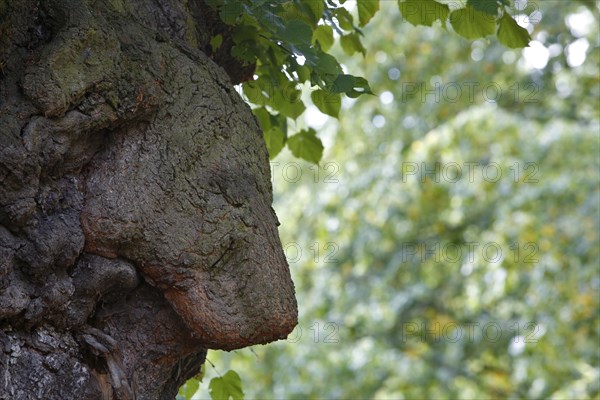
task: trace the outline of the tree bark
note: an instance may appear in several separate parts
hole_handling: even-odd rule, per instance
[[[271,207],[272,193],[268,156],[258,124],[232,85],[252,71],[220,53],[214,60],[204,53],[214,30],[227,31],[201,1],[159,0],[0,0],[0,399],[173,399],[181,383],[200,371],[207,349],[229,350],[285,338],[298,322],[293,286],[277,232],[278,221]]]

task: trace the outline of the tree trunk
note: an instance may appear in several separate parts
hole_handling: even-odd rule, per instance
[[[232,85],[253,70],[228,59],[223,49],[214,60],[204,53],[214,31],[228,32],[201,1],[161,0],[0,0],[0,399],[173,399],[181,383],[200,371],[207,349],[233,349],[284,338],[296,325],[297,311],[293,285],[277,233],[277,220],[273,211],[268,155],[257,122]]]

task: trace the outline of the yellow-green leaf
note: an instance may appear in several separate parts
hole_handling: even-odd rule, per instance
[[[277,126],[273,126],[268,130],[263,132],[263,136],[266,144],[270,159],[275,158],[283,148],[285,144],[285,136],[281,129]]]
[[[244,82],[242,86],[244,94],[248,100],[252,103],[259,105],[266,105],[269,99],[265,96],[261,87],[258,81],[247,81],[249,82]]]
[[[316,28],[313,32],[313,36],[312,43],[318,42],[323,52],[327,52],[331,48],[334,43],[333,28],[327,25],[321,25],[316,27]]]
[[[269,104],[269,105],[282,114],[294,120],[303,113],[306,107],[300,98],[299,91],[291,92],[293,91],[284,90],[287,88],[282,88],[275,92]]]
[[[267,111],[265,107],[259,107],[261,108],[257,108],[253,109],[253,113],[257,119],[261,128],[263,132],[269,130],[272,126],[270,113]]]
[[[211,48],[213,53],[217,51],[220,47],[223,41],[223,36],[220,34],[217,35],[211,38],[210,42]]]
[[[212,400],[229,400],[230,398],[234,400],[244,400],[244,395],[241,380],[238,374],[234,370],[230,370],[221,377],[213,378],[209,385],[209,391]]]
[[[508,47],[513,48],[518,48],[527,47],[531,40],[531,38],[527,30],[519,25],[512,17],[506,13],[498,20],[498,30],[497,34],[499,42]]]
[[[379,0],[358,0],[357,2],[359,18],[359,24],[361,27],[367,24],[371,20],[374,15],[379,9]]]
[[[182,396],[187,400],[191,400],[194,395],[198,390],[200,381],[194,378],[192,378],[185,382],[185,383],[179,390],[178,394]]]
[[[467,4],[474,7],[477,10],[492,15],[496,16],[498,13],[499,5],[498,0],[467,0]]]
[[[455,11],[451,13],[450,18],[451,25],[458,34],[468,39],[475,39],[487,36],[495,33],[496,29],[496,18],[489,14],[477,10],[472,6],[468,5],[467,7]]]
[[[325,4],[323,0],[303,0],[302,3],[309,7],[310,10],[313,15],[313,20],[315,23],[319,21],[323,15],[323,13],[325,9]]]
[[[353,19],[352,14],[342,7],[335,9],[334,14],[338,20],[339,25],[342,29],[347,30],[353,30],[354,28],[353,23]]]
[[[354,33],[350,33],[352,34],[345,35],[340,38],[340,43],[345,53],[349,55],[353,55],[354,53],[359,52],[364,55],[366,54],[366,50],[360,40],[359,34]]]
[[[316,136],[316,132],[313,128],[307,130],[303,130],[292,136],[288,140],[287,144],[293,155],[295,156],[316,164],[322,159],[323,147],[321,140]]]
[[[338,118],[341,105],[341,95],[337,93],[332,92],[319,89],[311,93],[311,98],[316,107],[323,113],[334,117]]]
[[[437,20],[444,22],[448,18],[449,12],[449,5],[441,4],[433,0],[399,0],[399,5],[400,11],[404,19],[414,25],[420,25],[431,26]]]

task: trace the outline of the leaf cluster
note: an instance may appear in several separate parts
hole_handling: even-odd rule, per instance
[[[335,56],[329,52],[337,42],[347,55],[367,54],[363,42],[363,29],[380,9],[380,0],[359,0],[354,14],[344,7],[345,0],[207,0],[208,5],[214,9],[224,23],[231,26],[234,44],[231,51],[232,55],[247,65],[256,65],[254,79],[243,84],[243,93],[251,104],[263,131],[270,157],[274,158],[286,145],[295,156],[317,164],[321,158],[324,146],[313,130],[301,130],[293,135],[289,133],[288,122],[296,119],[307,110],[302,95],[302,87],[310,87],[310,100],[323,113],[338,119],[343,95],[352,98],[373,93],[366,78],[346,73]],[[404,19],[414,25],[432,26],[438,20],[443,27],[451,26],[461,36],[471,39],[497,34],[499,41],[509,47],[522,47],[527,45],[530,39],[526,30],[518,25],[508,12],[509,0],[469,0],[460,8],[453,10],[446,0],[399,0],[398,5]],[[214,52],[222,44],[222,37],[216,36],[210,41]]]

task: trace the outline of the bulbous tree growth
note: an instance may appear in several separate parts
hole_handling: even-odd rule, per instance
[[[297,309],[293,285],[277,232],[277,219],[273,210],[268,156],[260,128],[248,107],[232,87],[252,70],[223,54],[206,56],[214,31],[228,32],[200,2],[180,2],[175,0],[99,1],[48,0],[0,1],[0,373],[0,398],[21,399],[173,399],[180,384],[198,372],[208,348],[228,350],[284,338],[296,326]]]

